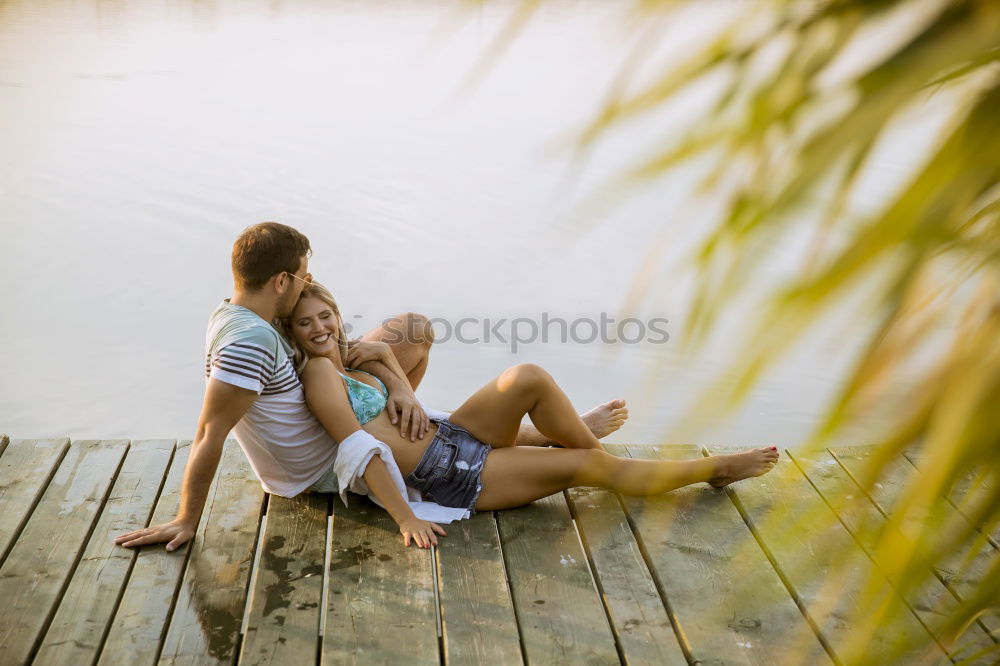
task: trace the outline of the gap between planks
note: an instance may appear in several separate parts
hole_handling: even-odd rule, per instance
[[[46,476],[42,481],[38,488],[32,501],[29,505],[19,523],[12,532],[9,542],[0,555],[0,568],[4,565],[6,560],[41,500],[44,494],[62,463],[71,446],[69,438],[58,438],[62,443],[62,448],[55,461],[51,466]],[[8,447],[4,445],[4,452]]]
[[[125,575],[122,580],[119,590],[110,612],[108,621],[99,640],[94,660],[94,664],[99,659],[106,641],[110,633],[113,623],[125,594],[138,558],[139,548],[131,549],[132,553],[131,559]],[[170,470],[174,462],[178,448],[176,439],[173,446],[162,476],[155,496],[150,504],[148,515],[142,527],[149,527],[156,507],[160,500]]]
[[[47,611],[46,616],[28,654],[26,663],[32,663],[36,655],[40,649],[57,611],[72,580],[103,511],[131,447],[131,440],[126,440],[124,450],[109,481],[85,535],[69,567],[62,583]],[[27,523],[62,463],[73,442],[69,442],[64,448],[58,462],[52,469],[45,481],[22,524],[22,529]],[[99,442],[117,440],[95,440]],[[16,539],[12,539],[11,548]],[[95,441],[93,440],[77,440],[81,441]]]
[[[639,550],[640,554],[647,569],[650,573],[652,582],[663,605],[684,656],[690,665],[696,663],[690,642],[684,633],[683,629],[663,586],[659,576],[652,574],[656,570],[653,559],[645,543],[642,535],[623,497],[619,493],[614,493],[616,498]],[[631,458],[633,457],[625,445],[613,445],[614,455]]]
[[[497,516],[497,511],[491,511],[492,524],[496,534],[506,589],[511,603],[511,607],[517,632],[522,664],[528,664],[527,653],[522,630],[522,619],[519,612],[518,607],[514,602],[513,586],[508,571],[508,557],[505,551],[504,544],[500,534],[499,523]]]
[[[562,494],[569,510],[572,523],[582,550],[587,558],[588,566],[604,611],[606,620],[610,628],[620,663],[627,663],[619,634],[607,600],[606,594],[598,572],[597,565],[590,547],[577,520],[577,507],[565,489]]]
[[[841,663],[828,639],[823,633],[816,621],[809,612],[800,594],[759,532],[752,518],[735,491],[731,486],[724,486],[725,493],[743,520],[758,546],[791,596],[796,606],[821,645],[836,665]],[[700,449],[703,456],[708,457],[712,455],[703,445]]]
[[[907,608],[910,613],[927,633],[932,643],[937,645],[945,655],[950,655],[949,649],[941,643],[924,621],[921,616],[907,599],[901,595],[895,583],[872,554],[841,514],[811,478],[803,465],[791,452],[786,450],[788,456],[820,497],[821,501],[827,506],[844,528],[845,532],[870,561],[874,569],[879,572],[898,599]],[[843,468],[839,461],[834,458],[837,467]],[[822,453],[832,455],[828,450],[823,449]]]

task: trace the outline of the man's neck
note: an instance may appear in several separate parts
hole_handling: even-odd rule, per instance
[[[269,323],[275,318],[277,310],[277,305],[273,299],[261,293],[242,291],[236,290],[228,301],[232,304],[243,307],[252,311]]]

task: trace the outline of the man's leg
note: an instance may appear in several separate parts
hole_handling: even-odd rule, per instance
[[[595,436],[600,439],[615,431],[623,425],[628,416],[628,410],[623,399],[617,399],[596,406],[587,412],[579,415]],[[521,425],[516,443],[519,446],[549,446],[558,444],[540,433],[531,423]]]
[[[425,374],[429,363],[429,352],[434,340],[433,329],[427,317],[418,313],[410,312],[388,319],[380,326],[366,333],[361,339],[368,341],[381,341],[388,344],[415,391]],[[617,430],[629,416],[624,400],[613,400],[597,406],[580,416],[599,440]],[[555,443],[544,436],[532,424],[521,424],[515,444],[519,446],[548,446]]]

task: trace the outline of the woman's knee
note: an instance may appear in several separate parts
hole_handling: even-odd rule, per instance
[[[499,377],[498,386],[501,390],[534,388],[553,382],[552,376],[540,366],[532,363],[527,363],[514,366],[504,371]]]
[[[605,486],[607,482],[617,471],[617,458],[599,449],[557,449],[566,453],[565,461],[561,466],[566,487],[585,486]]]

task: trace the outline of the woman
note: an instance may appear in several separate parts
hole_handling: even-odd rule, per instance
[[[406,484],[442,506],[479,511],[512,508],[575,486],[596,486],[628,495],[654,495],[703,480],[716,487],[768,472],[779,458],[775,447],[759,448],[743,453],[678,461],[654,461],[619,458],[606,453],[552,377],[537,365],[523,364],[509,368],[466,400],[448,419],[434,419],[425,434],[415,441],[401,435],[385,410],[384,388],[377,378],[344,368],[347,343],[339,310],[331,293],[315,281],[304,289],[291,317],[282,323],[296,350],[297,364],[309,408],[340,446],[364,438],[387,446]],[[399,525],[406,546],[412,538],[422,548],[437,543],[435,534],[445,535],[445,531],[435,523],[417,518],[390,477],[385,461],[373,456],[364,471],[366,485]],[[527,414],[539,432],[566,448],[541,448],[513,446],[523,416]],[[390,354],[384,360],[394,372],[403,373]]]

